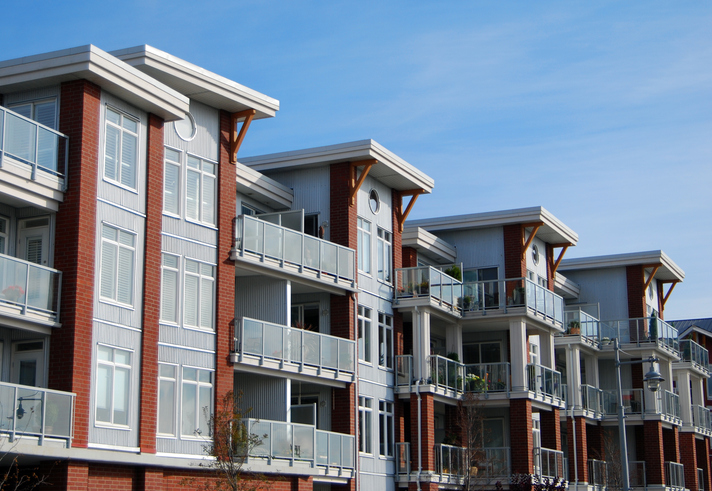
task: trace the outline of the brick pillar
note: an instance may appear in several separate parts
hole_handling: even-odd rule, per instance
[[[90,421],[90,380],[92,369],[92,327],[94,296],[96,229],[96,202],[98,173],[101,166],[99,162],[100,99],[101,88],[85,80],[62,83],[61,89],[59,130],[69,136],[68,187],[56,217],[55,248],[54,267],[62,272],[61,315],[62,328],[53,330],[50,343],[49,377],[48,388],[76,393],[73,447],[86,448]]]
[[[533,474],[533,447],[532,424],[532,412],[531,401],[526,399],[514,399],[510,401],[510,434],[516,441],[516,445],[513,444],[510,450],[511,454],[512,474]]]
[[[420,487],[421,491],[439,491],[439,485],[434,482],[421,482]],[[408,491],[417,491],[418,487],[416,482],[408,482]]]
[[[703,470],[704,476],[702,484],[698,483],[698,487],[702,487],[706,490],[712,489],[712,478],[711,480],[712,469],[710,463],[710,440],[709,436],[704,438],[695,440],[697,455],[697,466]]]
[[[309,491],[313,490],[313,476],[296,476],[292,483],[292,491]]]
[[[149,113],[147,145],[146,207],[143,294],[143,315],[140,384],[140,420],[139,424],[140,448],[143,453],[156,453],[157,407],[158,348],[161,280],[161,243],[163,192],[163,165],[164,145],[163,119]]]
[[[87,462],[73,461],[64,461],[50,465],[51,469],[50,477],[51,485],[43,486],[42,489],[62,489],[68,491],[89,491],[89,466]],[[47,466],[43,465],[43,469]]]
[[[628,308],[628,317],[631,319],[641,318],[646,316],[645,290],[643,290],[644,282],[644,277],[643,266],[626,266]],[[636,323],[630,322],[630,334],[631,342],[635,342],[640,338],[644,337],[643,326],[638,326]]]
[[[646,479],[648,485],[658,485],[665,484],[664,471],[664,447],[662,423],[659,421],[644,421],[644,435],[646,471]]]
[[[417,473],[418,469],[418,452],[419,442],[422,452],[422,471],[435,471],[434,436],[434,400],[432,394],[421,394],[421,414],[422,428],[419,440],[418,427],[418,400],[416,394],[411,394],[411,402],[410,406],[411,412],[411,471]]]
[[[578,481],[584,483],[589,483],[588,466],[588,452],[587,427],[585,418],[581,417],[569,418],[567,420],[567,438],[568,452],[569,474],[570,481],[574,481],[576,474],[576,466],[578,470]],[[574,461],[574,447],[576,450],[576,458]],[[575,432],[575,442],[574,439],[574,430]]]
[[[417,251],[410,247],[402,247],[402,267],[406,268],[409,267],[417,267]]]
[[[447,438],[451,435],[455,436],[456,442],[452,445],[463,446],[467,446],[467,432],[461,420],[460,414],[463,409],[462,402],[460,402],[457,406],[445,405],[445,434]],[[482,437],[486,440],[488,436],[483,434]],[[482,407],[477,410],[481,411]]]
[[[553,271],[555,261],[554,260],[554,247],[546,242],[546,254],[547,276],[547,285],[549,290],[554,291],[554,282],[555,284],[554,269]]]
[[[140,467],[136,469],[136,478],[137,484],[135,487],[136,491],[164,491],[163,470],[160,468]]]
[[[680,462],[680,451],[678,435],[678,427],[673,425],[672,429],[663,428],[664,458],[665,461]]]
[[[505,279],[523,278],[527,277],[526,260],[523,254],[523,227],[519,224],[503,226],[504,266]],[[524,282],[507,281],[505,285],[505,292],[507,305],[513,303],[514,299],[520,297],[515,289],[525,287]],[[522,296],[518,301],[525,301]]]
[[[540,411],[541,425],[541,432],[542,446],[551,449],[561,451],[561,436],[559,412],[559,408],[552,408],[551,411]]]
[[[695,434],[691,432],[687,432],[679,434],[680,453],[680,460],[676,461],[684,465],[684,471],[685,487],[691,491],[699,491],[699,485],[697,475],[698,462],[697,455],[697,448]]]
[[[586,438],[588,446],[587,453],[591,458],[595,458],[601,460],[608,460],[603,443],[603,429],[599,421],[595,424],[589,425],[585,425],[586,433]]]
[[[234,244],[233,222],[236,211],[236,166],[230,163],[229,154],[229,139],[231,127],[231,116],[227,111],[220,111],[220,142],[219,147],[217,224],[218,228],[217,247],[216,296],[216,341],[215,408],[219,405],[226,394],[234,389],[234,368],[229,359],[232,346],[235,311],[235,265],[229,258],[230,251]]]

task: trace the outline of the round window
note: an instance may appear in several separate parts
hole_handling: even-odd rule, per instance
[[[654,297],[654,293],[652,283],[651,283],[648,289],[648,295],[651,301]]]
[[[536,244],[535,244],[533,245],[532,246],[532,259],[534,264],[537,265],[539,264],[539,252],[538,248]]]
[[[186,113],[186,117],[182,120],[174,122],[174,127],[177,134],[182,140],[187,141],[191,141],[195,137],[197,129],[194,119],[190,113]]]
[[[377,214],[380,209],[380,199],[378,194],[376,190],[372,189],[369,194],[369,204],[371,211],[375,214]]]

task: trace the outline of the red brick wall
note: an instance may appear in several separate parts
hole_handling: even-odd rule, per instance
[[[53,389],[76,392],[76,397],[73,447],[86,447],[88,439],[91,364],[92,360],[92,329],[95,265],[96,229],[96,205],[97,183],[99,169],[100,87],[84,80],[63,83],[61,87],[60,119],[59,130],[69,136],[68,188],[56,217],[55,250],[54,267],[62,272],[61,317],[62,327],[53,331],[50,344],[50,365],[48,386]]]
[[[438,484],[434,482],[423,482],[419,484],[422,491],[437,491],[440,489]],[[418,487],[416,482],[409,482],[408,487],[409,491],[417,491]]]
[[[645,293],[643,289],[644,283],[643,266],[628,266],[626,269],[629,318],[640,318],[646,316]]]
[[[523,256],[523,231],[521,225],[516,224],[503,226],[504,248],[505,278],[518,278],[526,276],[526,262]]]
[[[603,430],[600,423],[589,425],[585,425],[586,431],[586,438],[588,445],[587,452],[591,458],[602,460],[607,460],[607,458],[603,444]]]
[[[164,152],[163,129],[163,119],[149,113],[148,128],[146,194],[146,208],[143,293],[143,324],[142,328],[140,417],[139,430],[141,451],[147,453],[156,453],[157,406],[158,346],[160,307],[162,207],[163,189],[163,156]]]
[[[410,247],[402,247],[402,261],[403,267],[417,267],[417,251]]]
[[[588,482],[589,478],[588,473],[588,452],[587,427],[585,418],[581,417],[575,417],[573,418],[567,418],[567,441],[568,449],[569,477],[572,482],[576,475],[575,464],[578,469],[578,482]],[[574,460],[574,446],[576,449],[576,460]],[[574,441],[574,427],[576,440]]]
[[[350,165],[348,162],[332,164],[330,170],[330,241],[357,250],[357,220],[356,205],[349,206],[349,199],[348,182],[350,175]]]
[[[421,463],[423,471],[435,471],[435,466],[434,441],[435,435],[434,400],[432,394],[421,394],[421,416],[422,428],[419,440],[418,429],[418,402],[416,394],[411,394],[411,400],[410,404],[411,412],[411,450],[411,471],[418,472],[418,443],[420,440],[420,445],[422,452],[422,459]]]
[[[646,477],[648,485],[664,484],[664,451],[663,432],[662,423],[658,421],[644,421],[644,442],[645,448],[644,459],[646,463]]]
[[[697,448],[695,438],[695,434],[686,432],[679,435],[680,452],[680,460],[676,462],[684,464],[684,473],[685,487],[691,491],[698,491],[699,487],[697,477],[697,468],[699,467],[697,457]]]
[[[551,411],[540,411],[542,447],[558,450],[562,450],[561,443],[561,430],[559,412],[560,412],[558,408],[552,408]]]
[[[680,452],[677,426],[674,426],[670,429],[664,428],[663,431],[664,453],[664,461],[680,462]]]
[[[164,491],[164,480],[163,469],[159,468],[143,468],[136,471],[136,481],[135,491]]]
[[[712,489],[712,478],[711,480],[712,469],[710,463],[710,437],[706,437],[702,439],[698,439],[695,441],[697,454],[697,466],[702,469],[704,473],[704,481],[700,487],[701,487],[707,490]]]
[[[532,424],[532,412],[531,401],[526,399],[514,399],[510,401],[510,434],[516,439],[517,444],[511,446],[512,474],[533,474],[533,447]]]

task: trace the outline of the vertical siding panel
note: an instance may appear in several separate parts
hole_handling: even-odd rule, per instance
[[[287,324],[287,314],[286,281],[273,279],[265,277],[252,276],[248,277],[237,277],[236,282],[236,309],[237,317],[247,317],[283,325]]]
[[[249,418],[267,419],[277,421],[287,421],[287,409],[290,402],[287,398],[289,380],[280,378],[259,375],[243,372],[235,372],[234,385],[235,393],[242,393],[241,408],[253,408],[248,414]]]

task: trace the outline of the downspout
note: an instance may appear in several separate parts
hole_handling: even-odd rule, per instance
[[[418,462],[417,485],[417,491],[421,491],[422,459],[422,409],[420,391],[420,387],[422,379],[422,367],[419,362],[419,377],[416,383],[417,409],[418,447]],[[415,307],[416,325],[416,330],[418,334],[418,350],[421,356],[423,351],[422,334],[419,315],[419,310],[417,306]]]
[[[357,294],[352,291],[351,296],[354,306],[354,327],[355,329],[354,336],[357,342],[355,344],[356,359],[354,379],[356,400],[355,409],[355,436],[356,450],[358,450],[358,447],[360,438],[359,403],[359,383],[358,370],[359,366],[358,337],[358,307]],[[356,491],[360,491],[360,459],[359,452],[356,451],[355,468]]]
[[[571,413],[573,432],[572,430],[573,444],[574,472],[575,481],[574,486],[575,491],[578,491],[578,472],[577,449],[576,424],[574,414],[574,404],[572,404],[571,409]],[[573,368],[573,354],[570,345],[567,349],[571,365]],[[572,387],[574,385],[568,384]]]

